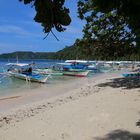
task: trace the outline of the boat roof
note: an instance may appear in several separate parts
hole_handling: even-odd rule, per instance
[[[67,60],[64,62],[69,63],[87,63],[89,61],[83,60]]]
[[[71,65],[71,63],[63,62],[65,63],[58,63],[56,64],[63,65]]]
[[[18,66],[23,67],[24,66],[28,66],[30,64],[24,63],[9,63],[5,65],[12,66]]]

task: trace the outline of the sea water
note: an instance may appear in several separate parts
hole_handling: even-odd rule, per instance
[[[34,89],[46,86],[52,86],[59,83],[59,84],[68,81],[76,79],[75,77],[65,76],[55,76],[50,77],[46,84],[35,83],[35,82],[28,83],[24,80],[23,80],[16,78],[9,77],[5,75],[4,76],[4,72],[8,69],[7,63],[14,63],[18,61],[14,59],[9,61],[10,60],[3,59],[5,60],[0,60],[0,97],[9,96],[15,96],[17,93],[18,95],[22,94],[21,90],[22,91],[24,91]],[[50,67],[54,65],[59,62],[63,62],[65,61],[55,60],[18,60],[20,64],[21,63],[26,63],[30,64],[31,63],[35,63],[37,67],[44,68]],[[96,74],[93,72],[89,74],[89,78],[90,77]],[[97,74],[99,74],[98,71]]]
[[[17,60],[13,60],[15,59],[8,61],[10,60],[3,59],[5,60],[0,60],[0,97],[5,96],[12,96],[16,94],[16,93],[20,94],[21,93],[20,91],[33,89],[41,87],[42,84],[33,82],[32,83],[28,83],[24,80],[19,79],[6,76],[5,74],[4,76],[4,72],[7,71],[8,67],[6,64],[9,63],[13,63],[17,62]],[[63,62],[62,61],[52,60],[19,60],[19,63],[26,63],[30,64],[31,63],[35,63],[36,65],[36,67],[45,68],[50,67],[54,65],[59,62]],[[48,83],[44,85],[47,86],[49,84],[57,84],[58,81],[61,82],[64,80],[64,77],[50,77],[50,79]],[[67,79],[65,76],[65,80]]]

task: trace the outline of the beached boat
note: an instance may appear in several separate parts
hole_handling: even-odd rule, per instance
[[[130,73],[126,73],[122,74],[122,76],[127,77],[137,77],[138,76],[139,77],[140,76],[140,72],[128,72]]]
[[[70,63],[71,68],[76,69],[81,69],[92,70],[96,71],[97,69],[95,61],[93,62],[94,61],[90,62],[92,61],[80,60],[67,60],[64,62],[69,63]]]
[[[46,82],[48,79],[49,75],[43,76],[39,74],[34,73],[32,72],[32,68],[30,64],[16,63],[9,63],[6,65],[11,67],[7,70],[6,75],[11,76],[9,77],[14,77],[20,79],[22,79],[28,81],[43,83],[47,83]],[[24,67],[26,68],[23,68]]]
[[[54,66],[52,70],[56,72],[60,72],[64,74],[62,75],[70,76],[85,77],[89,74],[90,70],[83,69],[77,68],[75,68],[71,67],[71,63],[65,63],[67,62],[63,63],[56,63],[61,67]]]
[[[68,70],[64,70],[62,71],[63,75],[70,76],[82,77],[86,77],[90,71],[91,70],[86,70],[74,69],[70,69]]]

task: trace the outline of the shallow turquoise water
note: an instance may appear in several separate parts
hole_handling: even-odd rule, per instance
[[[14,78],[9,78],[11,77],[5,76],[0,74],[0,97],[5,96],[12,96],[18,93],[19,96],[21,90],[27,90],[34,89],[38,88],[42,86],[54,85],[55,84],[62,83],[69,80],[76,78],[74,77],[60,76],[50,77],[50,78],[46,84],[34,83],[30,83],[30,84],[23,80],[18,79]],[[35,64],[36,62],[37,66],[44,68],[47,67],[51,67],[49,66],[53,65],[58,62],[62,62],[63,61],[49,60],[34,60]],[[0,73],[2,73],[6,70],[7,70],[8,66],[7,68],[6,64],[9,63],[8,60],[0,60]],[[19,64],[20,62],[23,63],[32,63],[33,61],[31,60],[19,60]],[[91,77],[98,73],[99,75],[99,72],[92,72],[87,76],[90,77]],[[16,62],[16,60],[12,60],[12,61],[9,62],[12,63]]]
[[[14,78],[11,78],[7,76],[1,74],[8,69],[7,68],[6,64],[9,63],[8,60],[0,60],[0,96],[4,96],[16,94],[17,92],[20,93],[20,90],[34,89],[39,87],[42,85],[38,83],[30,83],[32,84],[26,83],[26,81]],[[44,67],[48,67],[52,65],[53,65],[59,61],[53,61],[49,60],[51,61],[41,60],[34,60],[34,61],[38,66],[43,68]],[[51,78],[50,79],[48,84],[52,84],[52,83],[54,84],[58,82],[59,80],[60,79],[61,82],[63,79],[64,78],[55,78],[55,80],[52,79],[54,79],[53,77]],[[21,62],[22,63],[32,63],[33,61],[31,60],[20,60],[19,63]],[[12,60],[12,61],[9,62],[12,63],[16,62],[16,60]]]

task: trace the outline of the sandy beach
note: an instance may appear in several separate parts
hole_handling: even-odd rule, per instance
[[[46,95],[46,87],[31,91],[37,93],[27,93],[26,96],[21,97],[19,96],[11,97],[7,97],[0,100],[0,140],[23,140],[27,139],[32,140],[140,140],[140,130],[139,126],[140,112],[140,82],[139,78],[123,78],[120,73],[109,73],[90,78],[81,78],[73,82],[64,84],[56,85],[57,88],[53,89],[53,91],[50,87]]]

